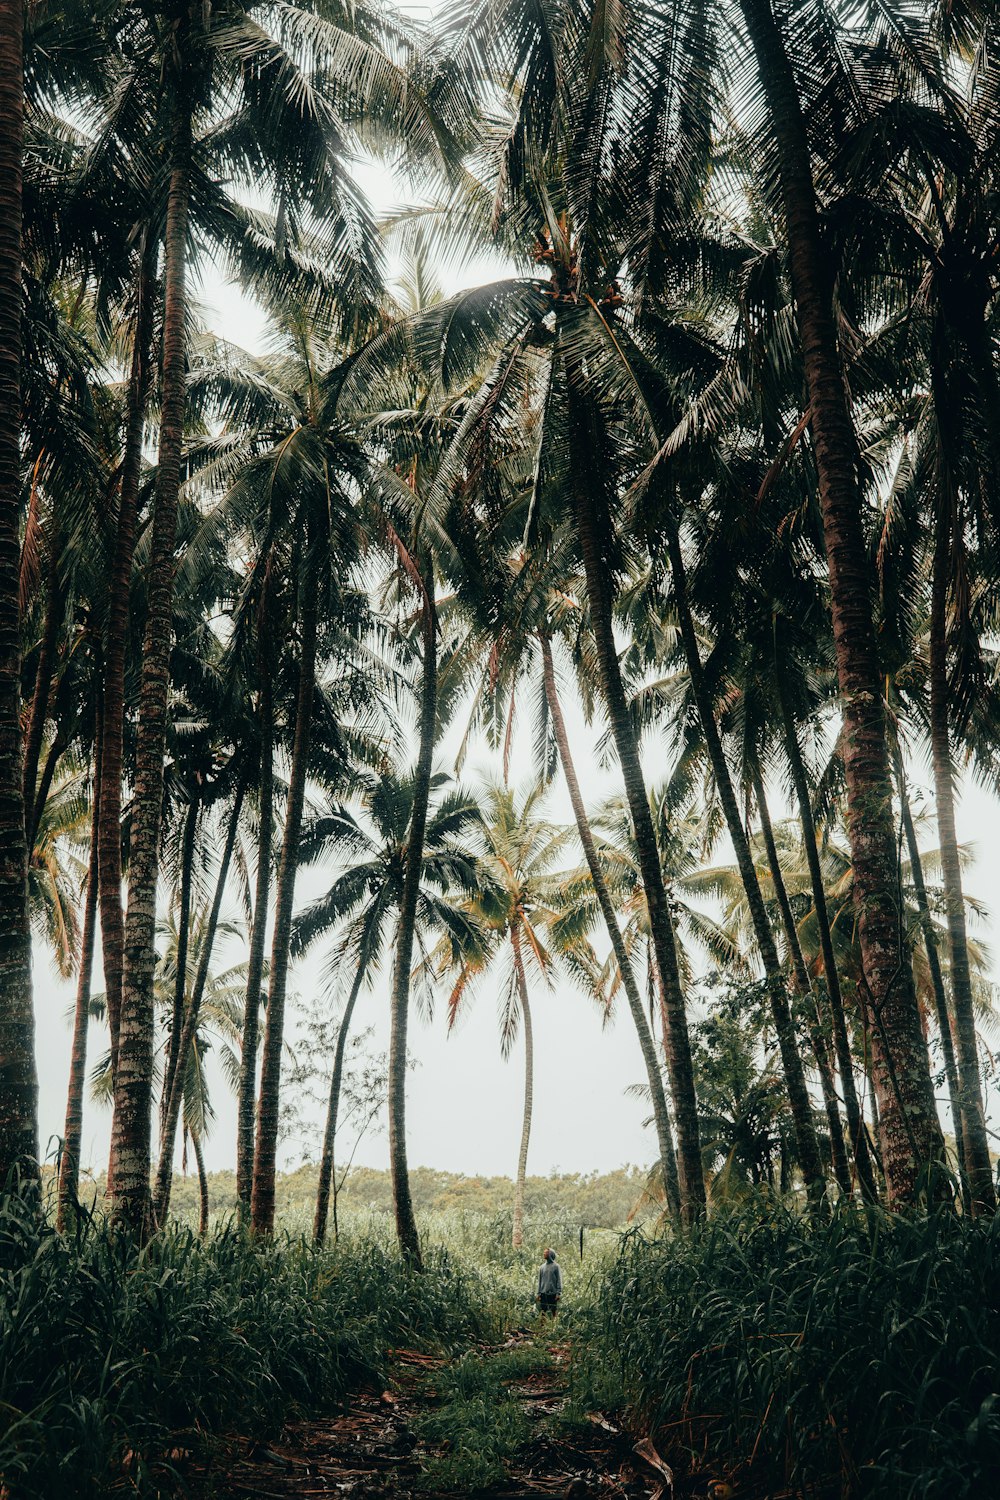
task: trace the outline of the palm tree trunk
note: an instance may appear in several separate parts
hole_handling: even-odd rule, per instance
[[[950,743],[947,625],[948,577],[951,558],[952,508],[942,500],[938,513],[933,562],[929,659],[930,734],[949,947],[950,973],[959,1076],[965,1169],[974,1215],[994,1213],[996,1209],[996,1197],[984,1115],[961,870],[955,818],[954,773]]]
[[[190,189],[191,119],[179,108],[175,124],[165,232],[163,353],[160,438],[139,705],[122,996],[112,1136],[113,1208],[116,1221],[136,1236],[145,1236],[150,1224],[150,1136],[153,1080],[155,931],[174,582],[174,564],[186,398],[185,381],[186,263]]]
[[[767,981],[768,995],[794,1124],[799,1162],[810,1195],[823,1195],[824,1174],[812,1117],[812,1108],[776,946],[760,888],[749,842],[743,825],[701,661],[687,593],[686,576],[679,535],[673,523],[667,527],[667,541],[673,579],[674,595],[690,680],[713,773],[747,899],[750,914]]]
[[[53,517],[44,618],[25,743],[23,780],[26,823],[26,848],[32,849],[36,824],[35,805],[38,766],[52,683],[55,654],[62,614],[62,592],[60,584],[58,546],[55,520]]]
[[[523,1241],[524,1199],[533,1102],[533,1034],[528,992],[520,943],[520,933],[516,924],[510,934],[514,958],[515,973],[522,1014],[525,1049],[525,1076],[522,1127],[514,1200],[512,1243],[514,1249],[521,1249]]]
[[[30,938],[27,907],[27,855],[19,694],[20,652],[19,607],[19,548],[20,386],[22,287],[21,241],[24,101],[22,0],[0,0],[0,321],[0,996],[0,1193],[13,1187],[12,1174],[20,1173],[27,1191],[35,1193],[38,1175],[37,1102]]]
[[[888,751],[857,470],[857,451],[837,339],[828,253],[822,242],[805,122],[792,69],[770,0],[740,0],[776,140],[775,164],[784,203],[791,279],[799,327],[830,584],[833,631],[844,718],[843,751],[848,797],[847,821],[854,872],[855,901],[863,965],[871,997],[871,1041],[881,1127],[882,1157],[891,1205],[913,1203],[929,1171],[943,1161],[943,1139],[935,1105],[926,1046],[922,1035],[899,898]]]
[[[180,892],[175,983],[167,1054],[164,1067],[161,1102],[161,1131],[165,1124],[176,1068],[184,1015],[184,999],[186,986],[193,871],[198,817],[200,809],[200,800],[196,793],[189,802],[182,841]]]
[[[781,915],[796,988],[810,1014],[810,1034],[820,1080],[830,1136],[832,1166],[838,1185],[845,1196],[849,1196],[852,1190],[851,1177],[833,1078],[829,1049],[802,952],[774,838],[762,774],[756,765],[753,770],[754,789],[766,851],[777,903]]]
[[[318,615],[318,562],[314,537],[306,538],[307,553],[300,594],[301,650],[294,737],[285,828],[276,891],[276,906],[272,945],[251,1200],[251,1225],[255,1234],[271,1234],[274,1220],[276,1151],[279,1119],[280,1075],[291,926],[310,743],[310,724],[314,694]]]
[[[241,782],[238,787],[232,811],[208,920],[189,1002],[178,1025],[180,1033],[172,1074],[164,1083],[164,1088],[169,1090],[166,1108],[164,1112],[154,1198],[154,1222],[160,1226],[164,1224],[169,1207],[172,1179],[174,1144],[183,1100],[185,1074],[198,1023],[201,1003],[207,979],[224,896],[236,840],[246,786]]]
[[[318,1183],[313,1235],[315,1244],[322,1245],[325,1241],[331,1189],[335,1167],[335,1144],[345,1052],[354,1010],[364,980],[364,964],[359,963],[355,977],[339,1027],[332,1074]]]
[[[945,1067],[954,1130],[959,1183],[965,1212],[971,1214],[972,1204],[967,1175],[960,1087],[954,1049],[951,1022],[928,898],[922,872],[922,865],[906,785],[901,756],[897,748],[895,759],[903,825],[911,868],[911,880],[917,901],[935,1004],[935,1008]]]
[[[195,1159],[199,1190],[199,1236],[203,1238],[207,1235],[209,1226],[209,1191],[201,1140],[199,1134],[192,1131],[190,1135]]]
[[[575,501],[577,533],[584,562],[588,602],[596,645],[600,684],[616,744],[632,822],[641,879],[644,888],[656,961],[660,976],[668,1028],[668,1066],[677,1134],[677,1164],[682,1218],[689,1224],[704,1215],[706,1198],[699,1138],[698,1116],[685,1005],[679,972],[674,935],[636,736],[624,690],[614,637],[608,574],[600,540],[601,520],[607,521],[605,497],[598,498],[587,470],[587,458],[595,444],[592,412],[570,382],[571,408],[579,446]]]
[[[125,662],[129,621],[129,600],[137,524],[144,431],[151,376],[156,244],[151,235],[142,253],[138,279],[136,322],[132,354],[113,569],[109,584],[109,597],[104,649],[103,725],[104,747],[100,802],[99,867],[102,949],[113,1078],[116,1074],[124,956],[121,835],[125,678]]]
[[[851,1146],[862,1194],[867,1202],[878,1202],[878,1190],[873,1171],[861,1107],[858,1099],[841,985],[834,952],[832,934],[805,767],[794,724],[783,695],[779,691],[783,724],[783,743],[793,782],[809,872],[831,1014],[834,1043]]]
[[[664,1088],[655,1046],[643,1003],[600,862],[576,773],[557,689],[550,641],[544,632],[539,632],[546,698],[578,832],[624,988],[645,1064],[654,1114],[664,1186],[671,1212],[676,1217],[680,1217],[680,1201],[676,1158]]]
[[[77,991],[63,1144],[59,1169],[57,1227],[61,1231],[67,1223],[70,1209],[77,1207],[87,1056],[89,1017],[97,913],[100,809],[99,804],[102,775],[102,734],[100,706],[97,715],[89,859]]]
[[[398,1243],[403,1255],[417,1270],[423,1267],[410,1187],[405,1132],[405,1096],[408,1014],[411,965],[436,733],[437,695],[437,622],[432,565],[428,562],[424,573],[406,553],[404,564],[419,592],[422,635],[422,677],[417,764],[414,777],[413,800],[400,905],[393,981],[388,1078],[388,1110],[390,1163]],[[401,542],[394,539],[402,558],[405,552]]]
[[[256,1075],[262,983],[270,897],[271,851],[273,824],[273,703],[270,673],[262,646],[259,657],[260,683],[258,707],[261,741],[260,760],[258,861],[243,1025],[237,1117],[237,1153],[236,1190],[240,1221],[249,1220],[253,1178]]]

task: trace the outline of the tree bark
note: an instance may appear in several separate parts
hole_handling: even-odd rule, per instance
[[[183,1012],[173,1071],[164,1087],[170,1089],[164,1113],[154,1199],[154,1222],[160,1226],[165,1222],[171,1194],[174,1144],[183,1101],[187,1061],[195,1036],[231,862],[235,846],[245,790],[242,782],[237,790],[197,969],[189,1001]]]
[[[601,690],[613,731],[632,822],[641,879],[645,892],[653,946],[662,986],[668,1033],[668,1067],[677,1129],[677,1163],[682,1219],[689,1224],[704,1215],[706,1198],[699,1138],[698,1116],[685,1005],[679,972],[674,935],[637,741],[624,690],[614,638],[609,580],[597,532],[605,500],[596,498],[591,477],[586,471],[588,455],[594,446],[593,419],[583,397],[576,392],[570,380],[571,414],[579,468],[575,478],[575,523],[584,563],[588,602],[595,639]]]
[[[102,777],[102,741],[101,716],[98,710],[97,721],[89,859],[69,1078],[63,1143],[60,1161],[58,1191],[57,1228],[62,1231],[68,1221],[69,1213],[78,1203],[80,1157],[84,1103],[92,979],[98,897],[99,826],[100,820],[99,800]]]
[[[251,1224],[254,1234],[271,1234],[274,1225],[275,1171],[279,1117],[280,1073],[291,928],[301,826],[310,746],[310,723],[314,693],[318,616],[318,562],[314,537],[306,540],[307,553],[300,594],[301,650],[294,737],[286,819],[277,885],[256,1137],[251,1204]]]
[[[533,1105],[533,1082],[534,1060],[532,1023],[528,991],[521,949],[519,928],[515,923],[510,932],[517,986],[521,1006],[525,1049],[525,1074],[522,1125],[514,1199],[512,1241],[513,1248],[522,1249],[526,1174]]]
[[[190,1135],[195,1159],[199,1190],[199,1236],[203,1238],[207,1235],[209,1226],[209,1191],[201,1140],[197,1133],[192,1131]]]
[[[852,1182],[834,1084],[829,1050],[810,981],[782,871],[772,827],[763,779],[759,766],[753,769],[754,789],[770,871],[783,927],[796,988],[810,1014],[810,1034],[820,1080],[830,1136],[832,1168],[840,1190],[846,1197],[852,1192]]]
[[[963,889],[955,818],[954,773],[950,742],[947,623],[951,532],[953,509],[944,495],[939,505],[933,558],[929,656],[930,735],[949,948],[950,974],[959,1078],[965,1170],[974,1215],[994,1213],[996,1209],[996,1196],[984,1114]],[[947,477],[941,487],[948,492]]]
[[[813,817],[808,782],[795,727],[783,696],[779,691],[783,725],[783,743],[793,782],[809,872],[831,1014],[833,1034],[850,1141],[861,1192],[866,1201],[874,1203],[879,1200],[861,1107],[858,1099],[841,985],[834,952],[832,934]]]
[[[113,569],[109,584],[109,598],[104,647],[103,727],[104,751],[100,802],[99,865],[102,947],[113,1078],[116,1073],[124,955],[124,921],[122,903],[122,861],[121,840],[125,679],[125,662],[129,625],[129,601],[137,525],[144,431],[151,378],[156,246],[150,235],[150,246],[143,249],[139,268],[136,319],[127,402],[127,417],[121,476]]]
[[[321,1246],[325,1241],[331,1189],[335,1167],[335,1143],[346,1046],[355,1007],[364,980],[364,966],[359,964],[338,1031],[331,1082],[319,1175],[313,1233],[314,1242]]]
[[[155,923],[171,647],[174,565],[186,399],[185,380],[186,263],[190,189],[191,119],[184,108],[177,105],[165,228],[163,353],[160,438],[142,666],[131,838],[128,906],[125,929],[124,968],[112,1136],[113,1218],[128,1232],[141,1238],[150,1230],[150,1140],[154,1038]]]
[[[38,1176],[37,1103],[30,935],[28,922],[26,821],[23,791],[22,736],[19,714],[20,636],[19,624],[20,384],[22,300],[21,240],[24,107],[23,38],[24,12],[22,0],[0,0],[0,339],[0,998],[0,1193],[17,1190],[13,1176],[20,1174],[22,1189],[35,1196]]]
[[[62,614],[62,591],[60,586],[58,541],[55,521],[53,517],[43,626],[25,744],[23,789],[26,823],[26,847],[30,851],[33,847],[37,822],[36,809],[37,773],[52,684],[55,654]]]
[[[794,1124],[799,1162],[809,1195],[821,1196],[824,1189],[824,1174],[812,1117],[812,1108],[790,1010],[784,977],[760,888],[749,842],[743,824],[701,662],[687,593],[686,576],[678,531],[672,523],[667,529],[667,542],[680,629],[693,693],[712,770],[746,896],[757,944],[766,976],[768,995]]]
[[[198,817],[200,809],[199,796],[195,793],[188,804],[182,843],[180,891],[175,983],[167,1052],[164,1068],[161,1101],[161,1131],[165,1124],[176,1068],[181,1032],[183,1026],[191,909],[191,892]]]
[[[922,865],[905,780],[901,756],[897,750],[895,758],[903,825],[911,868],[911,879],[918,906],[934,1000],[953,1120],[960,1191],[965,1212],[971,1215],[972,1203],[967,1174],[960,1087],[954,1049],[951,1022],[928,898],[922,872]]]
[[[775,140],[775,164],[784,203],[791,279],[803,359],[829,575],[834,642],[844,718],[843,751],[848,797],[847,823],[854,871],[855,901],[863,966],[870,994],[872,1055],[879,1110],[883,1163],[891,1206],[913,1203],[923,1188],[939,1189],[929,1178],[943,1161],[943,1141],[914,991],[898,888],[888,752],[856,462],[856,445],[836,333],[829,259],[822,242],[805,122],[792,68],[769,0],[741,0],[741,8],[755,54]]]
[[[259,717],[261,741],[260,761],[258,861],[243,1025],[237,1119],[237,1156],[236,1189],[240,1221],[249,1220],[253,1179],[256,1076],[262,984],[270,898],[271,852],[273,825],[273,704],[271,680],[263,644],[260,649]]]
[[[557,689],[550,641],[544,632],[539,633],[546,698],[580,840],[626,995],[646,1069],[656,1128],[664,1186],[671,1213],[680,1218],[680,1201],[676,1157],[663,1083],[652,1034],[595,844],[576,772]]]
[[[422,573],[407,555],[409,573],[419,592],[422,639],[422,677],[417,765],[414,778],[413,799],[400,903],[392,997],[388,1089],[389,1148],[397,1237],[402,1254],[417,1270],[423,1267],[409,1181],[405,1128],[405,1095],[408,1016],[411,965],[436,732],[437,692],[437,622],[432,564]],[[401,557],[406,550],[397,542]]]

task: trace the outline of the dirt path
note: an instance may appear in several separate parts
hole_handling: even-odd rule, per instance
[[[340,1496],[347,1500],[442,1500],[460,1495],[515,1500],[548,1495],[578,1500],[654,1500],[671,1495],[666,1475],[657,1471],[655,1454],[646,1460],[627,1434],[597,1414],[563,1431],[558,1420],[567,1400],[568,1345],[551,1342],[541,1347],[544,1368],[505,1383],[492,1402],[511,1408],[521,1436],[515,1451],[503,1464],[504,1477],[480,1488],[435,1483],[435,1468],[463,1460],[452,1441],[433,1425],[441,1404],[440,1386],[451,1368],[446,1360],[408,1350],[395,1351],[388,1388],[357,1393],[343,1413],[328,1419],[289,1424],[278,1441],[262,1445],[241,1438],[219,1456],[201,1493],[215,1500],[290,1500],[294,1497]],[[508,1360],[537,1347],[533,1335],[515,1334],[505,1344],[473,1352],[482,1367],[494,1357]],[[489,1404],[483,1411],[484,1424],[490,1417]],[[466,1441],[475,1443],[475,1430]]]

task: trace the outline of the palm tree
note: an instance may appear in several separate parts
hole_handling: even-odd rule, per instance
[[[345,806],[311,819],[303,832],[303,858],[311,860],[331,856],[344,867],[327,891],[296,917],[293,929],[293,953],[303,951],[321,939],[334,936],[327,971],[336,976],[349,964],[353,976],[338,1027],[319,1174],[313,1235],[316,1243],[324,1243],[335,1164],[334,1157],[345,1053],[357,1002],[364,988],[370,985],[384,955],[389,927],[398,917],[404,888],[415,779],[387,771],[363,778],[361,793],[363,821]],[[478,803],[459,788],[447,790],[447,779],[440,773],[432,778],[416,916],[418,942],[424,949],[431,934],[445,932],[459,951],[468,952],[478,942],[478,932],[465,911],[453,901],[455,892],[470,898],[477,885],[477,863],[461,844],[481,822]],[[334,1206],[334,1236],[338,1231]]]

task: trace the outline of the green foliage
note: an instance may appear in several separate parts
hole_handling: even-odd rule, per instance
[[[705,1451],[743,1477],[756,1494],[801,1493],[878,1496],[880,1500],[953,1500],[990,1491],[990,1478],[1000,1470],[1000,1223],[963,1222],[947,1215],[912,1221],[842,1208],[828,1218],[811,1220],[759,1200],[682,1238],[650,1243],[630,1235],[585,1323],[576,1400],[630,1405],[674,1464],[697,1468]]]
[[[469,1352],[434,1378],[433,1387],[440,1404],[420,1419],[417,1430],[422,1441],[444,1450],[426,1460],[421,1483],[430,1490],[452,1490],[463,1494],[484,1491],[503,1482],[506,1476],[505,1460],[513,1459],[532,1435],[532,1425],[511,1385],[551,1366],[551,1357],[543,1347],[523,1343],[494,1355]]]

